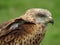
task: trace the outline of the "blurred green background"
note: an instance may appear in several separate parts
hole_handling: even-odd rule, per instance
[[[60,45],[60,0],[0,0],[0,23],[4,22],[8,20],[13,19],[13,18],[18,17],[23,14],[24,14],[27,9],[34,8],[42,8],[50,10],[54,19],[55,23],[53,26],[49,24],[47,28],[46,34],[45,37],[42,42],[41,45]]]

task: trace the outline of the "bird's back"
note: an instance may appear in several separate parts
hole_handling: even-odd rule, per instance
[[[39,45],[39,44],[43,38],[45,34],[45,30],[43,29],[44,27],[42,25],[30,23],[25,23],[21,25],[18,27],[18,29],[12,31],[5,35],[0,37],[0,45]]]

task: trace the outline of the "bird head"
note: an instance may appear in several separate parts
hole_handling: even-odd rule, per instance
[[[36,23],[39,23],[47,25],[49,23],[54,24],[54,20],[53,20],[51,12],[46,9],[33,8],[33,9],[28,10],[26,13],[26,14],[32,16],[30,17],[35,17]]]

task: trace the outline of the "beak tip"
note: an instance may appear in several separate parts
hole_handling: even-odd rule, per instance
[[[51,23],[53,25],[54,24],[54,20],[50,20],[49,23]]]

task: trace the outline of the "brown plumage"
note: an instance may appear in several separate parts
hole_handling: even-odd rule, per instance
[[[51,16],[51,14],[48,10],[44,9],[33,8],[33,9],[28,10],[24,15],[19,17],[6,22],[1,24],[0,27],[0,45],[39,45],[42,40],[44,37],[46,30],[47,23],[53,23]]]

